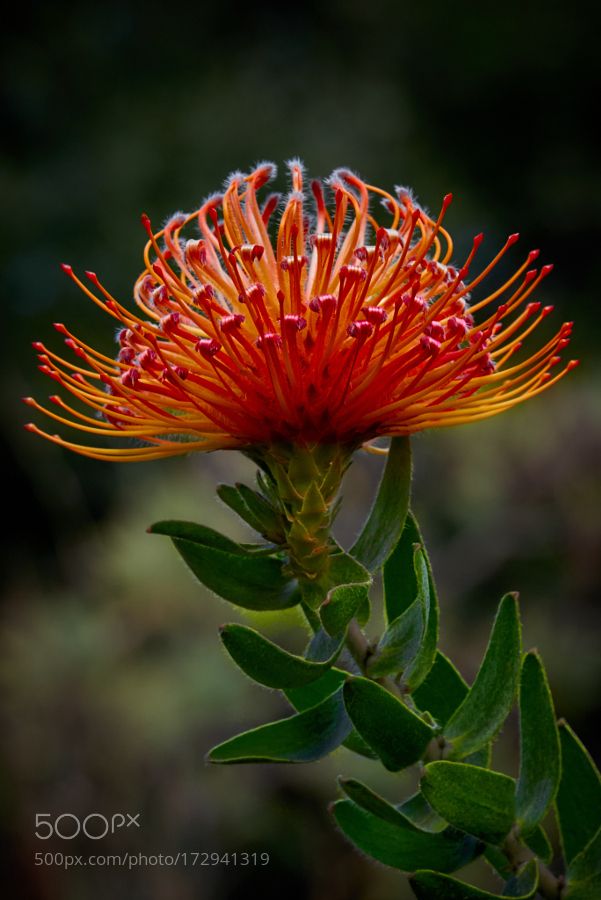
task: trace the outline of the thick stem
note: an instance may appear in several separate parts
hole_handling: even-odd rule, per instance
[[[546,865],[537,859],[539,875],[538,893],[547,900],[561,900],[564,886],[564,879],[554,875]],[[521,842],[516,831],[512,829],[502,848],[504,853],[512,867],[516,869],[535,857],[534,853]]]
[[[348,626],[346,640],[346,645],[353,658],[361,670],[363,674],[366,674],[366,664],[373,650],[368,640],[356,620],[352,619]],[[402,698],[402,691],[393,679],[389,676],[385,676],[374,680],[389,691],[397,696]]]

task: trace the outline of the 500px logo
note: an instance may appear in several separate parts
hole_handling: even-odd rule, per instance
[[[81,833],[91,840],[98,840],[104,838],[108,833],[112,834],[122,828],[140,827],[139,819],[140,813],[133,815],[126,813],[115,813],[109,818],[99,813],[90,813],[83,820],[72,813],[63,813],[53,818],[52,814],[46,813],[36,813],[35,824],[36,828],[35,835],[38,839],[46,840],[54,836],[66,840],[74,839]]]

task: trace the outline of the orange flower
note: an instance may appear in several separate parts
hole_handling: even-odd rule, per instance
[[[367,184],[348,170],[336,170],[327,183],[330,204],[319,181],[312,182],[313,204],[308,208],[300,162],[289,162],[292,184],[275,229],[269,226],[280,205],[279,194],[268,195],[261,208],[256,193],[276,174],[273,164],[261,164],[251,174],[231,174],[224,193],[209,197],[196,213],[176,215],[155,235],[146,216],[142,218],[149,237],[144,253],[145,269],[133,288],[139,315],[115,300],[93,273],[87,271],[88,287],[67,265],[62,268],[94,302],[119,323],[119,351],[115,361],[77,339],[61,324],[55,326],[77,359],[70,363],[37,342],[42,370],[94,413],[86,414],[54,394],[50,399],[58,409],[45,409],[30,397],[24,401],[60,422],[90,434],[124,439],[129,446],[114,448],[86,446],[25,426],[58,444],[96,459],[141,460],[202,450],[256,446],[273,443],[357,445],[383,435],[404,435],[430,428],[466,423],[495,415],[547,389],[577,363],[571,361],[556,374],[551,373],[569,339],[572,323],[565,323],[540,349],[516,362],[513,356],[552,308],[526,301],[553,267],[531,268],[539,252],[534,250],[502,285],[483,298],[471,297],[519,235],[511,235],[493,259],[475,277],[467,278],[483,235],[478,235],[463,266],[451,266],[452,240],[441,224],[452,195],[446,195],[436,221],[427,215],[404,187],[392,194]],[[381,199],[389,223],[382,225],[370,208],[372,198]],[[184,238],[185,228],[196,222],[198,238]]]

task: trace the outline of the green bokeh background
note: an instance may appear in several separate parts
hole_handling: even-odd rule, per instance
[[[442,598],[443,644],[469,678],[477,667],[498,598],[505,590],[521,590],[526,645],[542,649],[560,713],[568,718],[599,759],[601,658],[598,595],[601,540],[598,245],[600,181],[594,137],[599,69],[593,3],[417,4],[387,0],[294,4],[116,3],[102,3],[20,3],[2,37],[2,330],[4,364],[2,442],[4,520],[0,662],[2,688],[0,814],[9,897],[56,900],[199,898],[230,900],[256,894],[290,900],[386,900],[410,896],[399,875],[360,858],[332,828],[326,809],[338,771],[362,777],[394,799],[409,785],[340,750],[333,758],[307,767],[208,768],[202,755],[217,740],[287,711],[275,694],[251,685],[221,652],[215,629],[223,620],[248,620],[195,585],[166,540],[144,533],[149,522],[166,517],[198,519],[239,537],[246,534],[214,497],[214,483],[252,475],[252,467],[234,453],[115,467],[65,454],[21,430],[30,413],[17,401],[21,395],[47,396],[49,383],[37,372],[29,341],[39,339],[61,349],[50,323],[59,319],[112,353],[112,325],[61,275],[59,261],[94,270],[126,302],[140,267],[143,209],[158,223],[175,209],[191,209],[233,170],[260,160],[301,156],[314,176],[344,164],[382,186],[408,183],[432,210],[448,190],[456,196],[447,219],[461,254],[482,228],[490,254],[514,230],[557,266],[538,298],[556,305],[555,320],[575,319],[574,352],[585,363],[552,392],[495,420],[415,438],[415,503],[431,552]],[[246,850],[271,853],[269,867],[59,869],[32,865],[36,849],[76,853]],[[34,836],[36,812],[112,813],[140,812],[141,828],[99,841],[37,841]],[[351,541],[377,478],[379,462],[362,457],[348,476],[340,538]],[[300,649],[304,638],[291,617],[284,624],[260,619],[268,634]],[[515,722],[506,727],[496,760],[515,773]],[[471,872],[480,883],[492,885],[482,865]]]

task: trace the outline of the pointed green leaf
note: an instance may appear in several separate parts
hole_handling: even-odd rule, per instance
[[[440,726],[444,726],[466,696],[469,689],[466,683],[451,661],[441,652],[437,651],[434,663],[427,677],[417,689],[412,694],[413,699],[419,709],[430,713]]]
[[[448,823],[434,811],[421,792],[417,792],[402,803],[398,808],[400,812],[404,815],[417,827],[421,830],[437,833],[448,827]]]
[[[402,672],[415,657],[420,647],[424,629],[424,608],[422,599],[418,597],[409,608],[389,625],[379,642],[375,652],[368,662],[368,671],[370,676],[375,678],[388,674]]]
[[[538,872],[536,863],[532,860],[515,876],[510,879],[506,884],[502,895],[494,894],[470,885],[435,871],[417,871],[411,879],[411,886],[418,900],[503,900],[503,898],[514,898],[514,900],[529,900],[535,896],[538,888]]]
[[[247,551],[238,543],[210,527],[198,523],[176,520],[163,520],[151,525],[148,529],[149,533],[187,540],[229,553],[247,555]]]
[[[305,651],[304,658],[309,661],[315,663],[325,663],[330,661],[339,652],[341,645],[341,636],[329,636],[321,627],[313,634]]]
[[[300,712],[315,706],[336,691],[349,676],[349,672],[332,667],[319,679],[303,686],[285,690],[285,695],[296,711]],[[343,742],[343,746],[355,753],[370,759],[377,759],[377,755],[373,751],[353,728]]]
[[[249,508],[238,490],[235,486],[227,484],[218,484],[216,491],[220,499],[244,521],[257,531],[262,532],[262,523],[256,517]]]
[[[338,777],[338,783],[341,789],[351,801],[363,809],[382,819],[405,828],[412,828],[413,824],[395,806],[357,779]]]
[[[359,537],[349,552],[371,571],[377,571],[391,554],[401,535],[408,509],[411,483],[411,454],[409,437],[392,437],[386,464],[375,501]]]
[[[241,669],[254,680],[269,687],[278,689],[298,687],[316,680],[333,664],[342,647],[342,640],[338,642],[330,658],[322,662],[313,662],[284,650],[248,626],[236,624],[227,624],[220,629],[220,636],[226,650]]]
[[[361,563],[345,552],[333,542],[333,550],[330,560],[330,567],[328,573],[328,582],[333,587],[345,584],[364,584],[371,585],[372,579],[370,573]]]
[[[485,745],[498,733],[513,704],[519,677],[521,657],[521,630],[516,595],[508,594],[501,601],[485,656],[473,685],[461,704],[447,723],[444,730],[445,739],[453,744],[451,758],[459,759],[467,756]]]
[[[601,897],[601,874],[590,878],[585,881],[576,882],[569,887],[567,893],[562,896],[567,900],[599,900]]]
[[[403,683],[412,691],[419,687],[431,670],[436,656],[438,639],[439,616],[437,596],[430,576],[427,559],[422,548],[417,548],[414,554],[414,568],[417,587],[417,595],[422,607],[424,618],[424,628],[423,635],[418,652],[403,674]]]
[[[553,848],[546,833],[540,824],[535,829],[528,833],[522,835],[522,840],[536,855],[540,860],[546,864],[550,863],[554,856]]]
[[[324,630],[330,635],[337,635],[342,633],[352,618],[356,615],[357,611],[366,601],[368,597],[368,586],[364,584],[344,584],[331,589],[328,593],[327,598],[321,606],[319,611],[320,617]]]
[[[326,670],[324,674],[318,679],[299,687],[284,689],[284,693],[286,697],[297,712],[302,712],[317,705],[337,691],[349,676],[349,672],[333,667]]]
[[[377,755],[358,733],[354,727],[343,743],[343,746],[347,749],[359,755],[368,759],[378,759]]]
[[[379,643],[374,655],[369,660],[368,669],[371,677],[378,677],[391,673],[403,672],[408,666],[416,660],[426,636],[426,624],[429,618],[430,594],[426,568],[422,550],[418,547],[412,551],[411,568],[413,573],[412,586],[415,591],[415,599],[399,616],[390,623]]]
[[[601,828],[587,845],[571,862],[567,874],[568,891],[566,895],[569,900],[597,900],[601,895]]]
[[[422,866],[434,866],[441,871],[453,871],[467,864],[481,852],[482,845],[472,837],[449,829],[439,834],[431,834],[415,828],[403,815],[390,806],[390,817],[383,818],[349,800],[339,800],[332,805],[331,810],[336,822],[348,839],[363,852],[386,865],[408,872]]]
[[[566,863],[570,864],[576,855],[583,851],[601,826],[601,777],[589,753],[567,723],[559,722],[562,763],[562,773],[556,800],[557,815]]]
[[[505,775],[465,763],[438,761],[427,764],[421,783],[421,790],[429,804],[449,823],[490,843],[501,843],[514,824],[515,816],[514,780]]]
[[[342,690],[340,689],[316,706],[285,719],[257,727],[234,737],[214,747],[208,754],[208,761],[215,763],[278,762],[310,762],[323,758],[337,748],[348,735],[351,729],[351,723],[345,711],[342,699]]]
[[[272,557],[253,555],[239,545],[209,528],[184,522],[161,522],[152,526],[151,532],[170,536],[176,548],[195,576],[214,593],[240,607],[257,611],[284,609],[295,605],[301,600],[296,581],[284,576],[282,572],[282,561]]]
[[[560,746],[552,698],[544,668],[538,655],[533,651],[525,655],[522,667],[520,689],[520,770],[516,794],[516,807],[518,822],[526,834],[542,821],[555,797],[560,779]]]
[[[383,573],[384,603],[387,623],[391,623],[403,613],[412,603],[417,596],[418,591],[414,563],[414,544],[424,545],[418,524],[413,512],[409,509],[400,538],[393,551],[384,564]]]
[[[378,684],[365,678],[357,677],[350,680],[344,685],[344,700],[349,715],[357,731],[377,754],[386,768],[392,771],[397,771],[417,761],[434,734],[429,726],[398,699]]]
[[[217,488],[217,494],[224,503],[232,509],[248,524],[257,531],[276,543],[282,543],[284,536],[280,519],[276,511],[263,495],[253,490],[243,483],[238,483],[234,485],[220,484]]]

